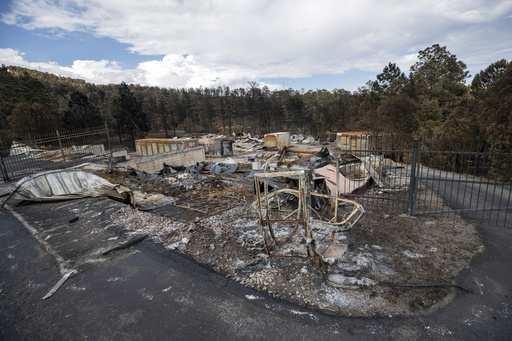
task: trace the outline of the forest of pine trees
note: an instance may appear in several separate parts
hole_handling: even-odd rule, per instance
[[[410,137],[428,134],[449,139],[463,139],[467,136],[483,136],[486,140],[512,135],[512,63],[504,59],[494,62],[474,76],[471,84],[466,84],[470,76],[464,63],[445,48],[436,44],[419,52],[416,63],[409,68],[408,74],[392,62],[384,66],[382,73],[353,93],[342,89],[309,91],[285,90],[271,90],[252,81],[244,88],[230,89],[229,87],[176,89],[124,84],[94,85],[81,80],[66,78],[19,67],[1,65],[0,74],[0,130],[2,150],[7,150],[13,140],[24,140],[29,134],[33,136],[61,129],[74,129],[100,125],[107,123],[109,127],[134,139],[145,136],[150,132],[158,132],[163,136],[171,137],[186,133],[190,134],[247,132],[256,135],[280,131],[307,134],[324,141],[328,132],[361,130],[383,133],[392,133]]]

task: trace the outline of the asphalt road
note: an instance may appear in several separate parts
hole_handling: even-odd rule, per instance
[[[512,229],[479,223],[478,228],[486,247],[484,252],[476,256],[454,281],[468,290],[472,293],[460,293],[449,305],[429,314],[413,317],[379,317],[365,318],[335,317],[302,308],[246,288],[147,239],[129,248],[101,255],[107,250],[133,237],[109,222],[109,214],[123,204],[107,199],[83,199],[79,200],[2,208],[0,215],[0,340],[72,340],[81,339],[104,340],[248,340],[300,340],[305,339],[340,340],[507,340],[512,333]],[[49,299],[42,299],[63,276],[71,270],[76,271]]]

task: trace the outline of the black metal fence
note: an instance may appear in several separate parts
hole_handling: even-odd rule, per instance
[[[414,192],[414,200],[411,204],[411,214],[437,213],[458,213],[468,218],[478,219],[493,224],[512,227],[512,220],[509,216],[512,206],[512,152],[510,148],[512,136],[503,136],[490,142],[477,138],[470,138],[466,137],[466,141],[457,145],[447,145],[445,141],[437,141],[437,149],[435,141],[426,140],[418,150],[417,154],[418,162],[416,174],[416,184],[412,188]],[[442,150],[438,145],[445,146]]]
[[[349,155],[357,155],[359,159],[370,163],[380,172],[381,178],[372,177],[367,187],[352,191],[348,196],[361,203],[368,210],[379,210],[392,214],[406,213],[411,215],[430,214],[460,214],[467,218],[477,219],[501,226],[512,227],[512,176],[512,136],[507,136],[491,141],[476,138],[464,137],[464,141],[442,141],[431,136],[415,139],[405,138],[389,135],[360,135],[348,137],[343,141],[337,141],[337,145],[342,149],[341,160],[343,165],[344,156],[347,164],[341,171],[348,175],[346,182],[354,181],[354,167]]]
[[[97,127],[64,131],[56,131],[52,133],[39,136],[33,139],[28,139],[24,141],[13,141],[9,149],[1,153],[8,156],[0,156],[0,175],[4,181],[19,179],[30,174],[41,171],[68,167],[74,164],[85,162],[91,159],[102,158],[108,155],[111,149],[109,131],[107,125]]]

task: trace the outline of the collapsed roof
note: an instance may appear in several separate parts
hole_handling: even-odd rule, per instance
[[[17,182],[16,186],[2,205],[3,208],[7,201],[13,198],[21,200],[41,202],[46,201],[54,201],[76,199],[88,197],[107,197],[127,203],[135,207],[135,201],[131,190],[124,186],[113,184],[106,180],[94,174],[80,170],[58,170],[40,173],[26,177]]]

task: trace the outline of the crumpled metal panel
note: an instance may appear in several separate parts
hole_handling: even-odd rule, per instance
[[[41,173],[21,179],[16,185],[15,189],[11,193],[2,206],[11,198],[22,200],[42,202],[45,201],[52,201],[76,199],[88,197],[101,197],[105,196],[135,205],[134,197],[130,189],[121,185],[116,185],[94,174],[79,170],[59,170]]]

